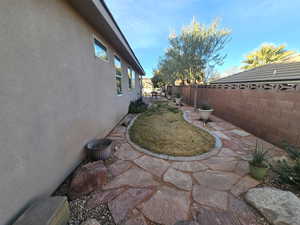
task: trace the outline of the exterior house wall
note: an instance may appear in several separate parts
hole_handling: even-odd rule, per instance
[[[130,92],[128,90],[127,64],[120,54],[123,66],[123,96],[117,96],[116,91],[115,70],[113,66],[113,52],[118,52],[110,48],[109,44],[101,40],[108,47],[109,63],[94,56],[93,39],[94,35],[101,38],[101,34],[97,33],[65,0],[3,0],[0,4],[0,137],[0,224],[8,224],[16,216],[32,201],[41,196],[51,194],[79,162],[83,156],[82,148],[87,141],[95,137],[104,137],[117,123],[127,113],[129,101],[138,97],[139,91],[138,77],[136,77],[136,89]]]
[[[300,97],[300,90],[288,90],[284,91],[274,90],[253,90],[206,88],[197,88],[197,104],[198,108],[202,103],[210,103],[215,109],[214,114],[232,123],[257,136],[274,144],[281,145],[283,140],[295,145],[300,145],[300,105],[299,101]],[[186,87],[180,87],[183,97],[183,101],[190,105],[194,105],[194,97],[196,88]]]

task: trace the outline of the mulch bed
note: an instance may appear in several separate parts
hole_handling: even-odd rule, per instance
[[[259,186],[260,187],[266,187],[264,186],[272,187],[286,191],[289,191],[293,193],[299,198],[300,198],[300,190],[290,185],[286,184],[282,184],[279,179],[277,174],[270,170],[268,175],[264,180]]]

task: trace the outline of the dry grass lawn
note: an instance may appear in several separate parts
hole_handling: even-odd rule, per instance
[[[156,153],[160,153],[175,156],[192,156],[207,152],[214,146],[214,138],[208,133],[190,124],[183,119],[182,112],[177,110],[177,108],[171,106],[166,102],[160,102],[153,105],[149,110],[138,117],[129,131],[130,133],[131,140],[140,146]]]

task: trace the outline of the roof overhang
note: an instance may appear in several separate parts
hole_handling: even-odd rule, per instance
[[[103,37],[117,52],[119,54],[141,75],[145,75],[144,69],[143,69],[134,53],[124,35],[118,26],[111,13],[103,0],[68,0],[73,7],[77,10],[82,17],[86,19],[88,23],[92,25]]]

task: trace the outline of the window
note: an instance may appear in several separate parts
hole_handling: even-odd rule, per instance
[[[136,80],[135,82],[136,73],[137,72],[133,71],[132,76],[132,88],[135,88],[135,84]]]
[[[101,42],[96,39],[94,39],[94,43],[95,55],[97,57],[107,61],[108,60],[107,49]]]
[[[120,57],[119,59],[116,55],[114,58],[114,63],[116,71],[116,82],[117,94],[120,95],[122,94],[122,71],[121,62]]]
[[[129,89],[132,89],[132,71],[129,67],[127,72],[128,74],[128,80],[129,84],[128,82],[129,87],[128,85]]]

